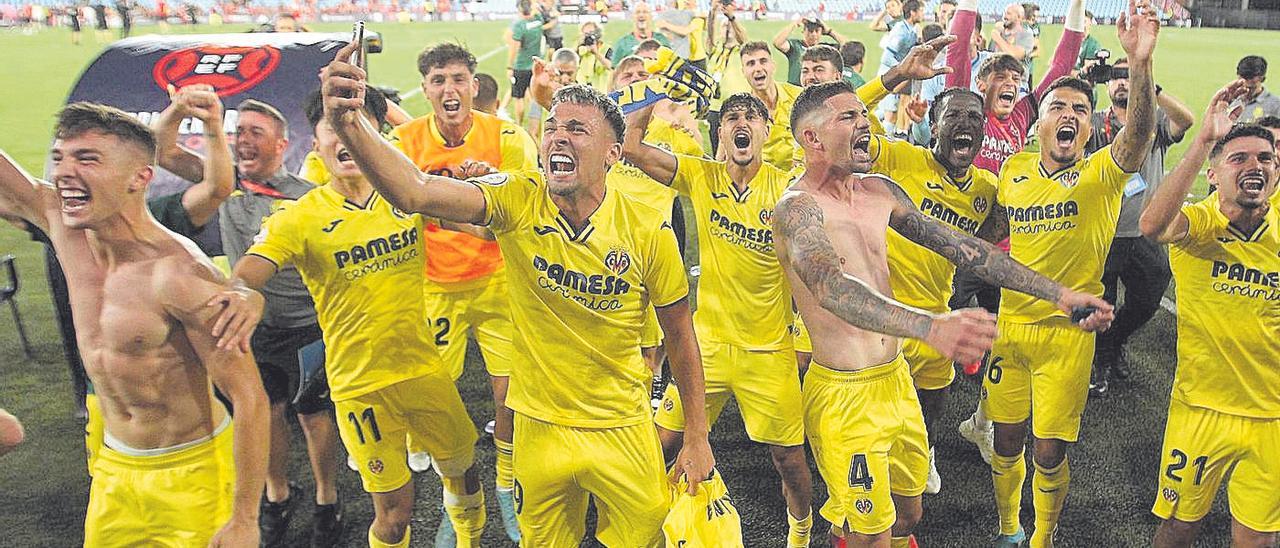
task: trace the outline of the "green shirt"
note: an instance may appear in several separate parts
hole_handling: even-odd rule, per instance
[[[643,40],[636,37],[634,33],[630,32],[625,35],[615,42],[609,54],[610,62],[616,67],[621,60],[632,55]],[[655,34],[651,37],[664,46],[670,47],[670,42],[663,34]]]
[[[1085,37],[1082,44],[1078,60],[1075,68],[1078,70],[1082,68],[1085,61],[1094,59],[1097,53],[1101,49],[1101,43],[1095,38],[1090,35]]]
[[[518,19],[512,23],[511,29],[513,38],[519,45],[513,68],[517,70],[532,70],[534,57],[540,55],[543,36],[542,28],[543,22],[539,15],[535,15],[532,19]]]
[[[787,40],[789,47],[786,56],[788,63],[788,83],[795,85],[800,85],[800,80],[802,69],[802,57],[807,48],[801,40],[792,38]]]
[[[856,89],[860,87],[866,83],[866,80],[857,72],[850,67],[844,67],[842,70],[842,78]]]

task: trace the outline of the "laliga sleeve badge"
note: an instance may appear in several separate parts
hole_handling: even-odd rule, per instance
[[[510,177],[507,173],[492,173],[468,179],[470,182],[492,186],[501,186],[505,184],[510,180]]]

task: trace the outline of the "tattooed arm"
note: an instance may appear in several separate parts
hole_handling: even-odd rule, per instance
[[[890,217],[889,226],[906,238],[946,258],[962,269],[968,270],[987,283],[1028,294],[1053,303],[1061,310],[1070,314],[1076,308],[1093,307],[1098,310],[1082,325],[1087,328],[1109,324],[1112,306],[1100,298],[1071,290],[1015,261],[990,243],[979,238],[953,230],[926,216],[914,207],[908,195],[895,183],[881,179],[889,193],[893,195],[897,203]]]
[[[825,232],[822,211],[812,196],[806,193],[793,191],[784,196],[775,208],[774,227],[779,258],[784,270],[795,273],[823,308],[850,325],[864,330],[900,337],[910,337],[922,340],[949,358],[967,363],[977,360],[990,348],[996,335],[995,317],[984,311],[973,309],[936,315],[906,306],[883,295],[862,281],[843,272],[840,266],[840,259]]]
[[[1009,231],[1007,211],[1000,203],[994,202],[991,207],[991,212],[986,219],[978,229],[976,235],[981,240],[995,244],[1009,237]]]

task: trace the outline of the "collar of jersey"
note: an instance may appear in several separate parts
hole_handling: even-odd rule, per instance
[[[1274,206],[1265,216],[1262,223],[1250,233],[1246,233],[1231,223],[1218,208],[1218,213],[1223,219],[1227,232],[1241,241],[1248,243],[1259,241],[1266,234],[1272,223],[1275,212]]]
[[[614,198],[613,193],[606,188],[604,197],[596,209],[588,216],[585,224],[579,229],[575,229],[569,221],[552,201],[550,205],[556,212],[554,221],[564,234],[571,242],[580,243],[586,243],[587,239],[594,233],[594,226],[592,220],[594,219],[608,208],[612,206],[611,202]]]
[[[459,148],[465,144],[476,129],[477,126],[475,118],[475,112],[471,112],[472,120],[471,126],[464,135],[461,143],[456,146],[449,146],[443,136],[440,132],[437,123],[437,116],[433,112],[428,120],[428,129],[431,137],[441,144],[444,148],[451,149]]]
[[[379,193],[374,189],[366,203],[362,205],[354,202],[330,185],[324,185],[321,189],[334,204],[339,206],[343,209],[355,211],[372,210],[376,202],[381,199]]]
[[[936,173],[941,173],[945,181],[952,183],[957,189],[963,192],[967,192],[972,187],[973,181],[973,169],[975,169],[972,165],[967,169],[964,177],[960,179],[953,178],[945,167],[937,159],[931,150],[927,150],[928,161]]]
[[[1041,176],[1053,180],[1060,175],[1076,168],[1084,159],[1080,158],[1076,162],[1063,167],[1053,172],[1048,171],[1041,160],[1037,159],[1038,170]]]

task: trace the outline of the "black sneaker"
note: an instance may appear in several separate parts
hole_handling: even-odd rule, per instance
[[[264,495],[261,506],[259,522],[260,526],[260,545],[264,548],[273,548],[285,546],[285,539],[293,512],[294,503],[301,488],[297,483],[289,482],[290,495],[287,499],[277,502],[269,502]]]
[[[1089,388],[1090,392],[1097,396],[1105,396],[1109,389],[1109,384],[1108,380],[1109,374],[1109,369],[1104,362],[1099,361],[1095,361],[1093,365],[1090,379]]]
[[[1127,353],[1123,347],[1120,347],[1114,354],[1111,365],[1111,375],[1116,379],[1122,381],[1128,380],[1132,374],[1130,365],[1127,360]]]
[[[333,504],[327,505],[316,505],[312,520],[312,526],[311,547],[316,548],[330,548],[338,545],[342,535],[344,527],[340,500]]]

